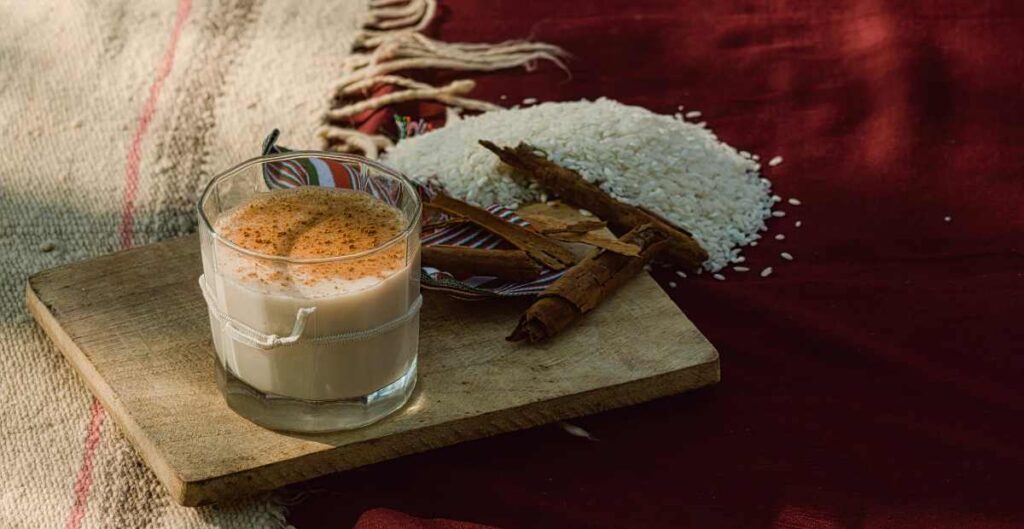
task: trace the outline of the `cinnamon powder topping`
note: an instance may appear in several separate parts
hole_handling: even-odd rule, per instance
[[[374,249],[399,234],[405,226],[407,220],[401,211],[365,193],[324,187],[307,186],[293,189],[275,190],[257,195],[217,220],[216,229],[221,236],[243,248],[264,254],[294,258],[330,258],[354,254]],[[404,266],[406,245],[399,243],[368,256],[327,263],[289,265],[290,279],[310,285],[322,279],[357,279],[367,277],[384,277]],[[260,274],[260,281],[281,281],[283,273]]]

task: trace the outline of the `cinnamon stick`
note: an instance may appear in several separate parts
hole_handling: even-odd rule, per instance
[[[460,218],[450,218],[446,220],[427,223],[429,224],[424,224],[421,230],[425,232],[433,230],[438,230],[455,226],[457,226],[469,223],[468,219]]]
[[[558,196],[567,203],[579,208],[585,209],[609,223],[611,227],[621,233],[645,224],[651,224],[664,231],[670,242],[664,252],[681,266],[696,271],[709,255],[694,239],[689,232],[672,224],[665,219],[645,209],[622,202],[601,190],[599,186],[586,181],[579,173],[550,161],[528,144],[521,143],[515,148],[498,146],[488,140],[480,140],[480,144],[497,155],[501,160],[544,188],[547,192]]]
[[[635,228],[619,239],[622,243],[633,244],[641,248],[639,257],[631,257],[604,250],[593,253],[569,270],[542,292],[521,317],[516,327],[507,339],[511,341],[527,340],[532,343],[551,338],[569,326],[580,317],[590,311],[617,289],[635,275],[657,254],[667,249],[671,239],[661,228],[650,224]]]
[[[640,248],[635,245],[623,243],[610,232],[605,229],[606,222],[595,219],[571,220],[564,218],[564,214],[548,214],[541,211],[548,210],[554,213],[555,209],[571,211],[574,218],[580,216],[576,210],[565,205],[548,203],[548,208],[539,208],[531,206],[520,208],[517,212],[519,216],[529,222],[531,227],[553,239],[563,242],[578,243],[619,253],[624,255],[635,256],[639,255]]]
[[[640,248],[636,245],[623,242],[611,235],[606,236],[597,232],[578,233],[574,232],[562,232],[547,234],[553,239],[564,242],[577,243],[583,244],[627,256],[638,256],[640,253]]]
[[[552,270],[560,271],[576,263],[573,254],[553,240],[541,234],[511,223],[481,208],[456,199],[439,192],[429,201],[429,205],[453,215],[466,218],[475,224],[500,237],[524,252],[539,263]]]
[[[527,255],[524,251],[516,249],[483,249],[446,245],[422,246],[422,258],[423,264],[443,270],[458,277],[469,276],[491,276],[514,281],[527,281],[535,279],[543,272],[543,267]]]
[[[531,227],[543,234],[560,233],[584,233],[605,228],[606,224],[604,221],[593,219],[574,221],[570,221],[552,216],[539,213],[531,213],[527,215],[519,213],[520,217],[524,218],[530,223]]]

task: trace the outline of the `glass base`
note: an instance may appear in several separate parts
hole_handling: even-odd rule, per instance
[[[404,406],[414,391],[417,378],[417,364],[415,358],[409,369],[396,381],[375,392],[365,396],[329,401],[315,401],[298,399],[261,392],[238,378],[223,366],[221,362],[216,361],[217,384],[229,407],[243,417],[257,424],[271,429],[305,433],[329,432],[359,428],[381,420]]]

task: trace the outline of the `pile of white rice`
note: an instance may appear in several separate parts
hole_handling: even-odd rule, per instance
[[[539,190],[521,186],[510,178],[508,168],[477,142],[483,138],[505,147],[527,142],[547,152],[551,160],[577,171],[588,181],[599,183],[602,189],[625,202],[646,207],[690,231],[710,256],[704,268],[716,272],[738,258],[741,247],[759,238],[772,205],[770,181],[760,177],[756,157],[725,144],[702,124],[687,123],[681,115],[669,116],[603,98],[596,101],[546,103],[531,107],[496,111],[453,121],[433,132],[404,140],[386,154],[385,161],[419,182],[435,179],[451,194],[482,206],[497,203],[509,205],[545,199]]]

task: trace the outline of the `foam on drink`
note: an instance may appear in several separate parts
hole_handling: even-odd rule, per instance
[[[392,274],[405,265],[405,245],[395,245],[383,251],[360,257],[400,234],[407,221],[401,211],[365,193],[329,188],[309,186],[260,194],[218,219],[215,224],[217,232],[224,238],[243,248],[267,255],[306,260],[326,259],[354,255],[358,257],[338,262],[324,262],[305,264],[274,265],[240,256],[236,271],[242,280],[251,283],[252,287],[280,291],[291,290],[315,297],[334,294],[338,290],[352,290],[371,285]]]

